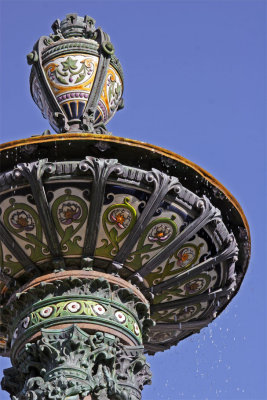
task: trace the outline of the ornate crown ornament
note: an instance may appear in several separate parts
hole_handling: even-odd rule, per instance
[[[33,50],[27,57],[28,63],[32,65],[30,80],[31,93],[35,102],[40,109],[44,117],[48,119],[52,127],[57,133],[70,132],[83,132],[87,131],[99,133],[106,132],[105,124],[112,118],[117,110],[123,107],[123,71],[120,63],[114,54],[114,49],[109,36],[100,28],[95,29],[95,20],[88,16],[80,17],[75,14],[68,14],[63,21],[57,20],[53,23],[52,28],[54,33],[40,38],[35,45]]]
[[[44,115],[59,134],[37,136],[1,145],[0,202],[0,292],[1,296],[0,353],[11,358],[13,367],[5,370],[2,388],[8,391],[14,400],[34,399],[79,400],[140,400],[143,386],[151,382],[151,373],[144,355],[164,351],[205,327],[221,313],[238,291],[244,277],[250,257],[250,239],[247,221],[238,202],[214,177],[190,161],[167,150],[141,142],[98,133],[105,132],[104,125],[122,104],[122,70],[106,33],[95,27],[93,18],[69,14],[61,23],[58,19],[52,26],[54,33],[47,37],[41,37],[28,57],[32,67],[30,80],[32,96]]]

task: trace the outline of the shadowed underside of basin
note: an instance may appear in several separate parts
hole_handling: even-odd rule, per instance
[[[58,271],[76,271],[89,270],[114,275],[132,283],[146,298],[150,305],[151,317],[154,323],[145,339],[145,350],[150,353],[164,350],[205,326],[219,314],[238,289],[247,266],[249,254],[249,234],[245,219],[239,205],[233,198],[215,179],[193,164],[165,150],[131,140],[86,134],[75,134],[38,137],[3,145],[0,159],[6,171],[1,174],[1,260],[2,264],[1,287],[3,305],[16,290],[23,291],[24,285],[34,278]],[[2,348],[7,354],[13,336],[20,336],[31,327],[31,332],[37,331],[50,320],[51,324],[65,323],[68,316],[51,314],[50,318],[41,314],[41,306],[33,312],[23,312],[13,326],[2,325]],[[86,312],[78,314],[81,321],[86,320],[89,316]],[[51,300],[45,303],[58,309],[59,305]],[[25,328],[25,318],[30,321]],[[104,313],[99,318],[106,319]]]

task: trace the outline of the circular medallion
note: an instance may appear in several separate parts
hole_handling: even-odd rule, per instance
[[[44,308],[40,311],[40,313],[41,317],[46,318],[47,318],[52,314],[53,310],[53,308],[49,306],[48,306]]]
[[[115,314],[116,319],[121,323],[124,323],[126,321],[126,317],[125,314],[120,311],[117,311]]]
[[[72,302],[68,304],[67,307],[68,310],[73,313],[77,312],[81,309],[81,305],[77,302]]]
[[[96,314],[101,315],[103,315],[106,311],[106,310],[102,305],[98,304],[97,304],[93,306],[93,310]]]
[[[140,330],[138,324],[136,323],[134,323],[134,331],[137,336],[140,334]]]

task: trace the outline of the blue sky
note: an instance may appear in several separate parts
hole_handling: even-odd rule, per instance
[[[117,114],[107,127],[115,135],[145,141],[171,150],[195,162],[212,174],[228,188],[241,204],[249,222],[252,238],[252,255],[249,268],[240,291],[220,317],[200,333],[180,343],[176,348],[149,358],[153,373],[153,384],[143,391],[143,400],[217,400],[263,400],[267,398],[267,392],[264,380],[266,376],[266,276],[264,188],[266,166],[264,162],[266,115],[265,93],[266,67],[265,63],[266,47],[266,2],[254,0],[166,1],[37,1],[1,1],[1,61],[0,72],[1,142],[24,138],[41,133],[49,127],[30,97],[28,81],[30,69],[26,62],[26,55],[40,36],[51,33],[50,27],[53,21],[71,12],[94,17],[97,25],[109,33],[125,72],[125,109]],[[1,368],[9,366],[7,359],[0,359]],[[4,392],[1,399],[5,400],[10,397]]]

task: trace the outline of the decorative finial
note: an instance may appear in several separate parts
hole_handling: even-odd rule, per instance
[[[48,119],[50,124],[57,133],[70,132],[80,132],[107,133],[105,125],[113,116],[118,109],[123,108],[123,71],[120,63],[114,54],[114,47],[110,41],[110,37],[100,28],[95,29],[95,20],[89,16],[81,17],[76,14],[68,14],[62,22],[58,18],[52,25],[53,33],[49,36],[42,36],[35,45],[32,52],[27,57],[28,62],[32,67],[30,79],[31,93],[34,100],[40,109],[44,117]]]

